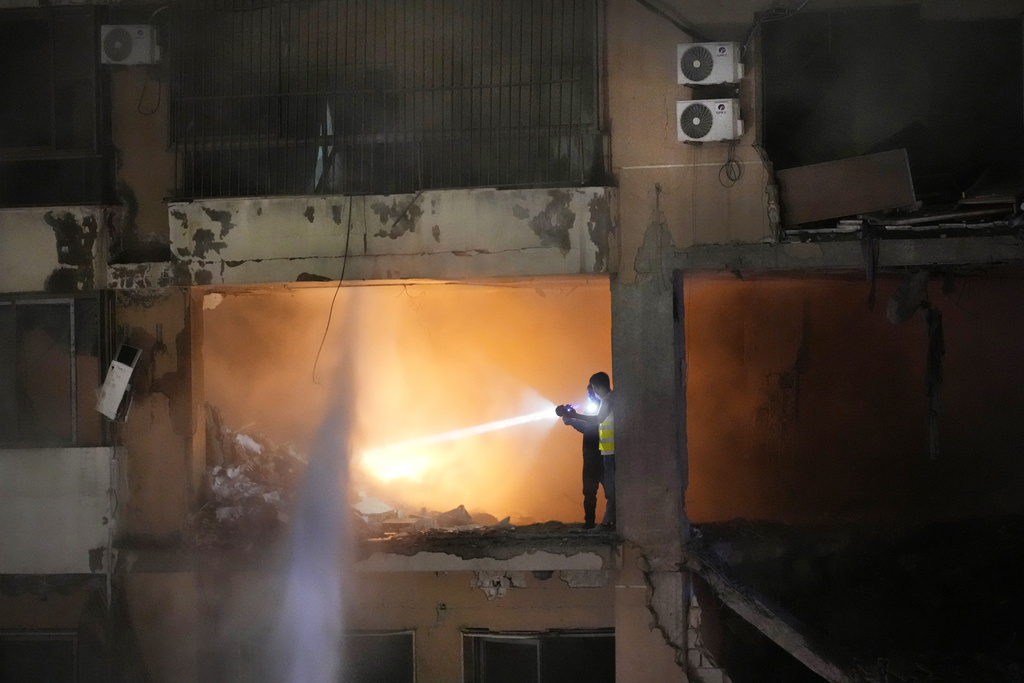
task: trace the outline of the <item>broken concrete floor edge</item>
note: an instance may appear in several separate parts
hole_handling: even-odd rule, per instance
[[[695,245],[685,249],[677,249],[667,260],[665,267],[685,271],[729,271],[733,272],[833,270],[863,271],[865,267],[861,240],[822,242],[793,242]],[[880,240],[878,268],[901,268],[937,265],[990,266],[1024,264],[1024,242],[1010,236],[989,236],[985,237],[969,237]]]

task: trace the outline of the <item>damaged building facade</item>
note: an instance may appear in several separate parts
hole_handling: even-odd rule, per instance
[[[365,430],[366,405],[387,419],[378,432],[396,442],[425,434],[403,428],[416,402],[444,404],[489,425],[575,398],[595,370],[609,370],[615,390],[617,528],[581,529],[577,437],[568,430],[521,439],[515,448],[558,458],[511,460],[488,441],[469,469],[448,460],[451,475],[493,477],[454,482],[449,505],[353,489],[344,511],[350,536],[338,603],[336,652],[354,680],[439,681],[1016,680],[1023,594],[997,567],[1019,567],[1022,431],[1021,196],[1024,102],[1019,2],[718,2],[610,0],[363,2],[357,0],[61,3],[0,1],[0,32],[6,45],[0,100],[0,668],[9,680],[279,681],[281,568],[287,566],[320,423],[333,411]],[[97,412],[97,394],[124,347],[139,351],[115,419]],[[481,384],[503,393],[522,374],[546,401],[474,416]],[[701,84],[701,58],[685,58],[688,44],[722,45],[742,67],[723,83]],[[737,118],[719,141],[709,141],[693,102],[734,102]],[[446,397],[424,347],[439,347],[468,373]],[[428,428],[441,433],[469,425],[431,417]],[[341,343],[336,331],[361,326],[366,339]],[[499,481],[519,486],[496,504]]]

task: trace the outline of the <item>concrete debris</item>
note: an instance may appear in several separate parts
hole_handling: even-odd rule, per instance
[[[228,429],[218,409],[207,406],[207,445],[206,502],[192,520],[195,543],[201,546],[247,543],[255,536],[282,530],[288,521],[298,493],[308,457],[295,451],[293,446],[276,444],[247,426],[240,430]],[[471,513],[462,505],[443,513],[422,508],[412,513],[379,498],[360,491],[357,501],[352,504],[350,528],[355,539],[365,540],[417,534],[434,530],[461,531],[486,527],[514,528],[509,516],[501,520],[484,512]]]
[[[237,434],[235,441],[244,449],[249,450],[257,454],[260,454],[262,449],[260,445],[247,435],[243,434]]]
[[[368,517],[379,515],[390,516],[397,513],[395,508],[376,498],[366,496],[361,493],[359,501],[352,506],[357,512]]]
[[[467,511],[463,505],[459,505],[458,507],[443,513],[437,516],[438,525],[444,527],[455,527],[468,526],[474,524],[473,518]]]
[[[193,538],[197,546],[220,545],[230,537],[235,541],[244,540],[280,529],[287,523],[307,460],[289,446],[281,446],[258,434],[229,429],[217,409],[207,406],[207,455],[209,466],[206,473],[205,503],[192,519]]]

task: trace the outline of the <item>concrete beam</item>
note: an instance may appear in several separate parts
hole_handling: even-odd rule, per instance
[[[837,664],[819,648],[810,643],[807,638],[791,625],[779,617],[768,607],[754,597],[746,595],[715,570],[706,566],[696,557],[690,556],[686,561],[686,566],[702,578],[725,605],[796,659],[826,680],[835,683],[853,683],[869,680],[846,670]]]
[[[667,266],[684,271],[733,271],[748,272],[838,270],[864,270],[861,241],[846,240],[808,243],[769,243],[696,246],[674,252],[667,260]],[[1012,236],[979,236],[973,237],[903,239],[883,239],[880,243],[878,269],[939,266],[988,267],[1002,265],[1024,265],[1024,242]]]

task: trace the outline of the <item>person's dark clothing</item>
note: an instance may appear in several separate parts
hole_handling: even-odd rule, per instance
[[[584,503],[584,517],[586,526],[591,527],[595,525],[598,486],[603,484],[604,476],[604,458],[599,449],[599,438],[597,425],[592,425],[584,421],[570,418],[563,418],[563,422],[572,427],[583,434],[583,461],[582,476]]]

